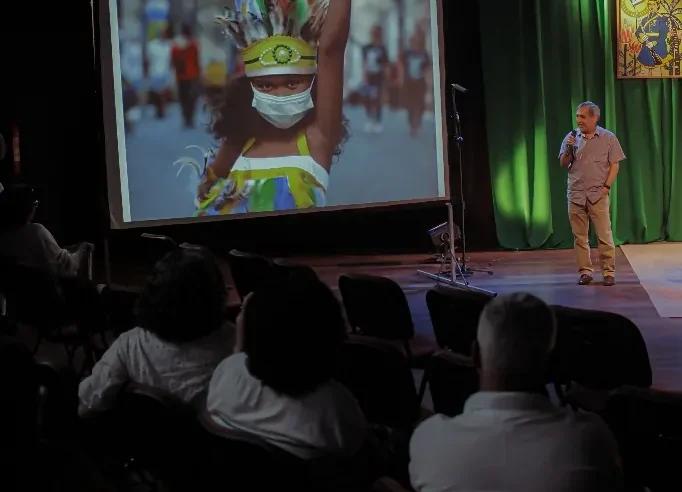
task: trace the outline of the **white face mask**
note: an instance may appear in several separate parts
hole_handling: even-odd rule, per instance
[[[252,86],[254,94],[252,106],[258,111],[263,118],[276,127],[282,129],[287,129],[292,127],[302,120],[305,116],[314,106],[311,94],[312,86],[312,82],[310,86],[306,91],[299,93],[286,96],[277,96],[264,93],[258,91]]]

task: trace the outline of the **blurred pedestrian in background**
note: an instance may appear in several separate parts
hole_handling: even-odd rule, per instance
[[[199,42],[195,39],[191,26],[186,24],[182,26],[181,35],[174,39],[171,53],[172,63],[175,73],[177,84],[179,102],[181,106],[184,124],[186,128],[193,128],[196,106],[200,91],[200,79],[201,75]]]

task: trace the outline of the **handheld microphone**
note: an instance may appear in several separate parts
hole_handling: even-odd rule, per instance
[[[450,85],[451,86],[453,90],[462,93],[467,93],[468,91],[467,89],[458,84],[454,83]]]
[[[575,152],[575,144],[572,144],[568,150],[571,156],[574,156]],[[574,138],[577,136],[577,132],[575,129],[571,131],[570,135]]]

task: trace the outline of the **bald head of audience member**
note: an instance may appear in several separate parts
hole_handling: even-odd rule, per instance
[[[480,375],[480,391],[509,392],[529,392],[542,391],[548,380],[550,355],[555,345],[557,333],[556,321],[552,310],[546,303],[533,295],[522,293],[517,293],[509,295],[498,296],[487,304],[480,317],[473,352],[473,356]]]

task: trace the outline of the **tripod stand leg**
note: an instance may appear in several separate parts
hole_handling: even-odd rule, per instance
[[[453,244],[451,240],[448,246],[450,253],[450,274],[446,275],[441,273],[435,274],[420,270],[417,271],[418,274],[434,280],[440,284],[442,283],[451,286],[484,293],[492,296],[496,296],[495,292],[473,286],[469,282],[466,277],[466,273],[456,258]],[[452,204],[447,203],[448,213],[449,230],[450,238],[454,238],[454,221]],[[443,257],[443,262],[442,269],[448,257]],[[461,276],[462,282],[458,281],[457,276]]]

